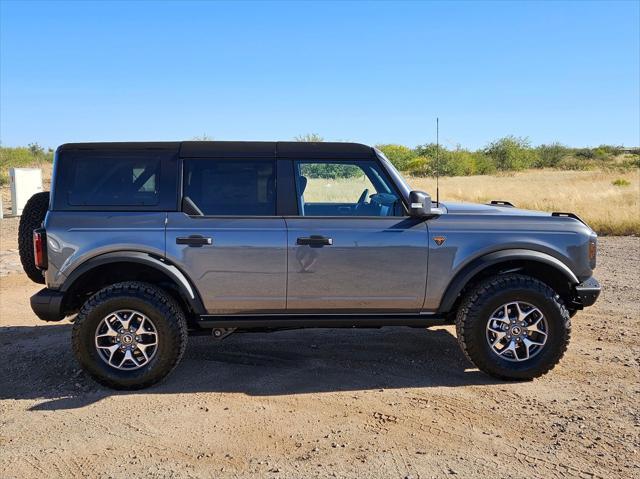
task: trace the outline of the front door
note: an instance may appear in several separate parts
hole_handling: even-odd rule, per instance
[[[183,168],[183,193],[182,212],[169,213],[166,228],[166,257],[184,270],[194,283],[209,314],[235,314],[283,311],[286,307],[286,227],[284,219],[276,216],[275,179],[275,161],[267,159],[198,159],[184,159]]]
[[[375,312],[394,311],[417,312],[421,310],[425,297],[428,259],[428,234],[426,222],[406,216],[402,200],[384,171],[373,161],[305,161],[294,161],[294,173],[297,190],[299,217],[286,217],[288,254],[287,307],[288,312]]]

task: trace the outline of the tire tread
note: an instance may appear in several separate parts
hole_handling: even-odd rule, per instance
[[[167,323],[172,333],[173,347],[178,352],[169,366],[163,371],[147,380],[132,384],[124,384],[103,376],[98,376],[90,373],[95,380],[108,387],[116,389],[131,390],[146,388],[160,381],[171,373],[177,366],[185,352],[187,341],[187,326],[184,313],[176,301],[161,289],[148,283],[129,281],[113,284],[99,291],[89,298],[81,308],[74,322],[72,336],[73,352],[81,363],[84,356],[84,351],[82,351],[81,331],[91,312],[108,300],[120,297],[135,297],[146,300],[159,310],[162,315],[168,319]]]
[[[18,232],[18,247],[20,260],[25,274],[34,282],[40,284],[45,284],[45,279],[43,273],[36,267],[33,248],[33,230],[39,228],[43,222],[48,209],[50,196],[50,192],[41,192],[33,195],[27,202],[22,212],[19,223]]]
[[[540,377],[552,370],[564,355],[569,345],[571,334],[570,315],[561,298],[546,284],[535,278],[520,274],[506,274],[487,278],[470,291],[462,301],[455,318],[456,333],[460,347],[467,358],[481,370],[497,378],[510,380],[529,379]],[[479,315],[481,305],[493,295],[509,289],[528,289],[540,294],[556,306],[564,322],[562,330],[564,336],[561,340],[561,346],[543,366],[532,371],[524,377],[516,377],[497,372],[495,367],[489,362],[481,349],[481,345],[472,340],[474,327],[477,327],[477,323],[483,320]]]

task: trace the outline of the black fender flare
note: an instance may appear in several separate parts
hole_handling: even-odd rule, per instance
[[[510,261],[523,260],[537,262],[552,267],[566,278],[569,283],[576,284],[580,282],[577,277],[565,263],[551,255],[539,251],[523,249],[509,249],[505,250],[501,250],[486,254],[471,261],[458,272],[448,286],[440,304],[438,311],[443,313],[450,312],[456,300],[459,295],[472,278],[485,269],[492,266]]]
[[[75,269],[69,274],[60,288],[60,292],[65,293],[70,290],[77,280],[83,275],[95,268],[106,264],[115,263],[138,263],[156,269],[170,278],[176,285],[181,295],[195,313],[199,315],[206,314],[205,308],[197,290],[191,283],[183,272],[174,265],[148,253],[133,251],[120,251],[118,252],[106,253],[94,257],[86,261]]]

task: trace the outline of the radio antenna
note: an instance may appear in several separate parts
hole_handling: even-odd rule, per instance
[[[436,121],[436,207],[440,208],[439,207],[439,175],[440,171],[439,164],[439,119],[437,116]]]

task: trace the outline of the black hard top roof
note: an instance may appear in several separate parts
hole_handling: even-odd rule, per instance
[[[201,158],[206,157],[229,158],[295,158],[346,159],[363,159],[376,157],[373,148],[362,144],[354,143],[330,142],[267,142],[235,141],[185,141],[181,142],[132,142],[102,143],[70,143],[62,145],[58,148],[58,153],[88,151],[105,153],[111,151],[137,151],[150,150],[168,152],[174,152],[184,158]]]

